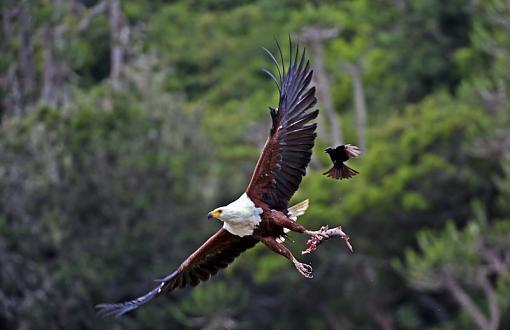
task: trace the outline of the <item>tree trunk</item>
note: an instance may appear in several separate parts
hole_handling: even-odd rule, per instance
[[[350,75],[352,80],[352,84],[354,95],[354,102],[356,113],[356,124],[358,136],[358,142],[359,146],[363,152],[366,152],[367,145],[366,144],[366,133],[367,117],[366,104],[363,85],[362,80],[362,71],[360,65],[358,64],[347,63],[345,66]]]
[[[0,113],[1,118],[5,115],[18,115],[22,113],[22,108],[21,87],[18,79],[17,72],[18,67],[15,63],[11,63],[9,67],[6,71],[0,78],[0,87],[6,90],[6,94],[2,101],[2,113]],[[12,52],[9,48],[9,44],[14,34],[14,28],[11,22],[19,8],[7,8],[6,4],[2,9],[2,31],[4,40],[0,45],[0,50],[5,53]]]
[[[56,88],[55,84],[57,72],[56,64],[54,60],[53,51],[53,27],[47,26],[43,34],[43,83],[41,95],[41,100],[47,104],[51,106],[56,106]]]
[[[22,8],[20,20],[21,25],[20,28],[20,40],[19,65],[20,65],[19,69],[21,78],[23,99],[26,100],[34,100],[35,82],[35,72],[33,60],[33,47],[32,38],[33,30],[31,24],[32,19],[28,8]],[[24,102],[26,106],[30,102]]]
[[[322,105],[322,109],[324,112],[328,121],[330,137],[331,143],[336,146],[343,143],[343,137],[340,119],[335,112],[332,99],[330,82],[325,69],[322,43],[327,40],[336,37],[339,32],[339,28],[322,29],[322,28],[311,26],[304,29],[298,36],[299,39],[309,44],[313,59],[314,79],[317,86],[317,92],[318,98]]]
[[[124,58],[123,38],[126,37],[122,35],[126,32],[123,26],[123,19],[120,4],[120,0],[110,0],[109,6],[110,26],[111,47],[110,62],[111,62],[110,75],[111,85],[114,90],[119,90],[121,87],[120,78],[120,74]]]

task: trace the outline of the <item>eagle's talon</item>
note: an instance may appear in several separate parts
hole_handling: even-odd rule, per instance
[[[298,262],[296,259],[294,262],[294,264],[296,268],[304,277],[309,278],[313,278],[312,270],[313,272],[313,270],[311,266],[307,264]]]
[[[326,224],[326,226],[322,226],[319,230],[312,231],[308,230],[304,232],[306,234],[312,236],[311,239],[313,240],[317,240],[321,241],[322,240],[326,240],[330,238],[328,232],[329,228]]]
[[[324,232],[320,232],[322,233],[319,233],[316,235],[318,239],[322,241],[322,240],[326,240],[330,238],[328,234]]]

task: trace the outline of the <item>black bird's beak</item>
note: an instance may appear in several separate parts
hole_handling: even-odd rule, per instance
[[[212,212],[209,212],[208,215],[208,219],[212,219],[213,217]]]

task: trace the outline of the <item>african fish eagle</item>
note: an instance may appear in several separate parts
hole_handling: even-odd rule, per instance
[[[207,280],[234,261],[241,253],[261,242],[273,251],[289,259],[298,271],[307,278],[312,278],[312,267],[297,260],[288,248],[281,243],[288,230],[312,236],[310,252],[327,234],[324,227],[317,231],[311,231],[296,222],[297,216],[302,215],[308,207],[308,200],[289,208],[288,202],[298,188],[309,164],[316,135],[317,123],[313,123],[319,113],[319,109],[311,110],[316,104],[315,87],[310,87],[313,72],[303,50],[297,46],[294,50],[290,41],[289,63],[286,69],[281,48],[277,41],[277,46],[282,66],[269,50],[263,48],[277,67],[278,79],[270,71],[264,70],[277,85],[279,93],[279,103],[277,109],[270,108],[272,127],[245,192],[236,200],[225,206],[217,208],[209,213],[207,217],[219,219],[223,222],[223,226],[192,254],[171,274],[161,279],[156,287],[141,297],[121,303],[96,305],[101,316],[112,315],[117,317],[139,307],[157,297],[177,289],[195,285]]]

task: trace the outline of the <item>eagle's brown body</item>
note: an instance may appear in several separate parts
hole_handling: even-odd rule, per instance
[[[312,77],[312,72],[305,58],[305,51],[301,52],[298,47],[294,50],[290,44],[290,59],[287,71],[283,62],[283,56],[279,46],[283,70],[273,55],[265,50],[277,65],[279,80],[272,74],[266,71],[277,84],[280,97],[278,109],[271,109],[272,127],[245,193],[236,201],[210,213],[210,217],[224,221],[225,225],[184,261],[176,271],[162,279],[157,287],[143,296],[133,300],[117,304],[104,304],[98,305],[101,314],[119,316],[144,304],[156,297],[175,289],[197,284],[207,280],[221,269],[226,267],[239,255],[259,242],[263,243],[272,250],[288,258],[303,276],[311,277],[311,267],[299,262],[284,245],[277,239],[285,235],[284,229],[311,235],[318,233],[308,231],[289,217],[288,202],[299,186],[310,161],[316,135],[317,123],[311,123],[318,116],[319,110],[310,110],[316,105],[315,88],[309,87]],[[238,224],[243,232],[236,232]],[[246,215],[246,223],[240,215]]]

